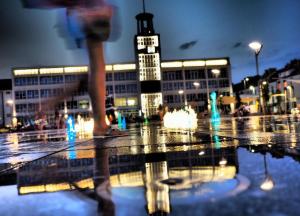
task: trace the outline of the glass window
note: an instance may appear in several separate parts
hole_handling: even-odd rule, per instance
[[[58,103],[55,107],[55,110],[64,110],[64,102],[62,102]]]
[[[106,73],[106,81],[112,81],[112,73]]]
[[[35,103],[29,103],[28,106],[28,112],[35,112],[39,110],[39,104]]]
[[[26,91],[16,91],[15,94],[15,98],[16,100],[21,99],[26,99]]]
[[[125,80],[125,73],[123,72],[118,72],[114,74],[114,80],[118,81],[122,81]]]
[[[44,98],[51,97],[51,89],[41,89],[40,94],[41,94],[41,98]]]
[[[164,101],[167,103],[173,103],[173,95],[165,95],[164,97]]]
[[[204,79],[205,79],[205,72],[202,68],[201,70],[185,70],[185,79],[188,80]]]
[[[68,83],[75,82],[76,80],[76,76],[74,75],[66,75],[65,78],[65,82]]]
[[[27,98],[31,99],[34,98],[39,98],[39,91],[37,90],[28,90],[27,93]]]
[[[113,94],[113,86],[111,85],[107,85],[106,88],[106,92],[107,90],[108,94]]]
[[[138,102],[137,98],[128,98],[127,101],[127,106],[136,106]]]
[[[228,78],[228,73],[227,68],[222,68],[221,70],[220,77],[223,78]]]
[[[16,104],[16,112],[27,112],[27,104]]]
[[[229,80],[225,79],[227,80],[219,80],[219,86],[220,88],[229,87]]]
[[[183,82],[175,82],[174,85],[174,90],[179,90],[184,88],[183,85],[184,87]]]
[[[137,76],[136,72],[126,72],[126,80],[137,80]]]
[[[75,100],[71,101],[67,101],[67,108],[70,109],[77,109],[78,107],[78,102]]]
[[[137,85],[135,84],[127,84],[126,86],[127,90],[127,93],[136,93],[137,91]]]
[[[15,78],[14,81],[15,86],[19,86],[32,85],[38,85],[38,78],[36,77],[17,77],[19,78]]]
[[[126,85],[116,85],[115,87],[116,93],[126,93]]]
[[[217,80],[209,80],[208,82],[209,88],[218,88],[218,84]]]
[[[116,98],[115,101],[115,106],[119,107],[126,106],[127,106],[127,102],[126,98]]]
[[[89,107],[89,101],[87,100],[83,100],[79,101],[79,108],[82,109],[88,109]]]

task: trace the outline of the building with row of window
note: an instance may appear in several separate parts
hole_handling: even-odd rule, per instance
[[[254,112],[262,111],[266,113],[291,113],[293,108],[300,107],[300,60],[296,59],[290,62],[280,69],[272,68],[266,70],[262,76],[247,77],[242,81],[235,85],[235,93],[239,93],[241,98],[241,102],[250,104],[251,111]],[[258,104],[259,92],[258,83],[260,83],[261,89],[261,102],[263,102],[265,110],[259,110],[259,102]]]
[[[161,83],[162,89],[163,105],[167,105],[170,108],[177,108],[182,107],[184,103],[191,105],[199,112],[206,110],[208,94],[213,91],[217,91],[221,95],[232,95],[230,63],[228,58],[221,58],[219,59],[207,59],[187,60],[165,61],[161,63],[162,78]],[[89,68],[86,66],[68,66],[64,67],[30,68],[16,68],[12,70],[13,79],[12,84],[13,116],[19,119],[32,119],[38,111],[41,111],[43,104],[65,95],[69,87],[88,79],[88,72]],[[115,104],[118,110],[125,115],[134,114],[138,114],[141,109],[137,67],[133,62],[129,64],[122,64],[106,65],[106,87],[108,94],[113,95]],[[79,114],[83,116],[88,116],[91,111],[90,100],[87,89],[87,82],[83,82],[84,84],[57,103],[54,109],[49,106],[49,111],[43,107],[43,111],[47,113],[51,119],[55,110],[69,114]],[[183,90],[183,94],[179,94],[179,90]],[[215,70],[219,73],[211,72]]]

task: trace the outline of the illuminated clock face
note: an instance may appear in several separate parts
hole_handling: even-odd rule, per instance
[[[150,53],[154,53],[155,51],[155,47],[153,46],[148,46],[147,48],[147,52]]]

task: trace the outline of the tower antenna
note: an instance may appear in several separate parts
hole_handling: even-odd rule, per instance
[[[145,0],[143,0],[143,13],[147,12],[146,11],[145,6]]]

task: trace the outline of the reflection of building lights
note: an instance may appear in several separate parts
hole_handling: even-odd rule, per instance
[[[274,182],[271,176],[267,175],[267,176],[263,182],[260,186],[261,189],[265,191],[268,191],[273,189],[275,184],[274,183]]]

